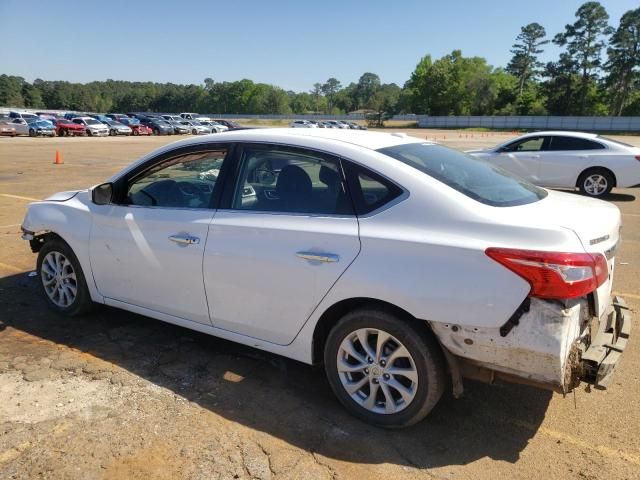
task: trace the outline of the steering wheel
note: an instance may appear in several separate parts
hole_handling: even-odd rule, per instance
[[[200,191],[197,187],[192,184],[192,183],[184,181],[180,181],[182,182],[177,182],[177,184],[181,192],[182,193],[187,196],[194,196],[199,195]]]

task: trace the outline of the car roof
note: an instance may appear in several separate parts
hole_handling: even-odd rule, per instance
[[[376,150],[401,144],[416,143],[432,143],[420,138],[409,136],[403,133],[395,132],[390,133],[340,129],[305,129],[283,128],[265,128],[263,129],[255,129],[227,131],[213,135],[205,140],[210,142],[239,141],[250,141],[284,143],[292,142],[297,143],[301,139],[308,137],[346,143],[372,150]],[[168,147],[184,146],[196,143],[202,143],[204,139],[196,137],[179,141],[168,145]]]
[[[568,136],[572,137],[589,139],[596,138],[598,135],[594,133],[583,132],[573,131],[536,131],[538,132],[533,132],[523,135],[518,138],[522,138],[530,136]]]
[[[420,138],[409,136],[403,133],[391,133],[366,131],[346,129],[307,129],[285,128],[255,128],[255,129],[223,131],[219,133],[193,137],[167,144],[147,154],[112,177],[110,181],[113,181],[150,159],[179,148],[189,147],[193,145],[214,144],[229,142],[248,142],[282,144],[296,146],[302,148],[324,148],[317,140],[327,140],[327,148],[332,146],[337,151],[343,150],[353,151],[353,147],[362,149],[375,150],[405,144],[419,143],[430,144],[434,143]]]

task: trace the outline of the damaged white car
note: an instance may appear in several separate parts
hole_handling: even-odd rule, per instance
[[[78,192],[64,192],[30,205],[23,223],[23,236],[38,254],[37,269],[44,296],[55,311],[69,315],[83,314],[96,304],[106,304],[314,364],[322,362],[335,395],[352,414],[380,426],[397,427],[413,424],[426,416],[448,387],[462,394],[464,378],[521,382],[568,393],[582,381],[605,388],[630,336],[631,320],[622,298],[610,298],[621,220],[618,208],[602,201],[541,189],[498,168],[442,146],[402,135],[326,129],[237,130],[178,142],[151,153],[101,185]]]

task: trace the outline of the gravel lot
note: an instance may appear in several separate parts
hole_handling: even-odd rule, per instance
[[[30,274],[36,259],[18,233],[27,202],[57,191],[82,188],[99,183],[141,155],[177,137],[144,138],[0,138],[0,478],[173,479],[460,478],[464,479],[527,478],[640,478],[640,343],[633,338],[608,392],[587,392],[583,387],[568,398],[518,385],[485,385],[467,382],[465,396],[458,400],[445,399],[424,422],[403,431],[384,431],[363,424],[346,414],[331,393],[322,370],[126,312],[104,308],[87,317],[67,320],[48,311]],[[615,190],[609,199],[622,209],[624,225],[614,288],[637,311],[640,307],[640,189]],[[462,149],[494,145],[513,135],[427,130],[407,130],[408,134],[431,139]],[[52,165],[56,148],[63,154],[64,165]],[[640,137],[624,137],[625,141],[640,145]]]

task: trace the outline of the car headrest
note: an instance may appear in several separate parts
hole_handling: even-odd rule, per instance
[[[329,167],[322,165],[319,172],[319,177],[320,181],[326,185],[331,189],[339,188],[338,187],[340,183],[341,179],[339,173]]]

